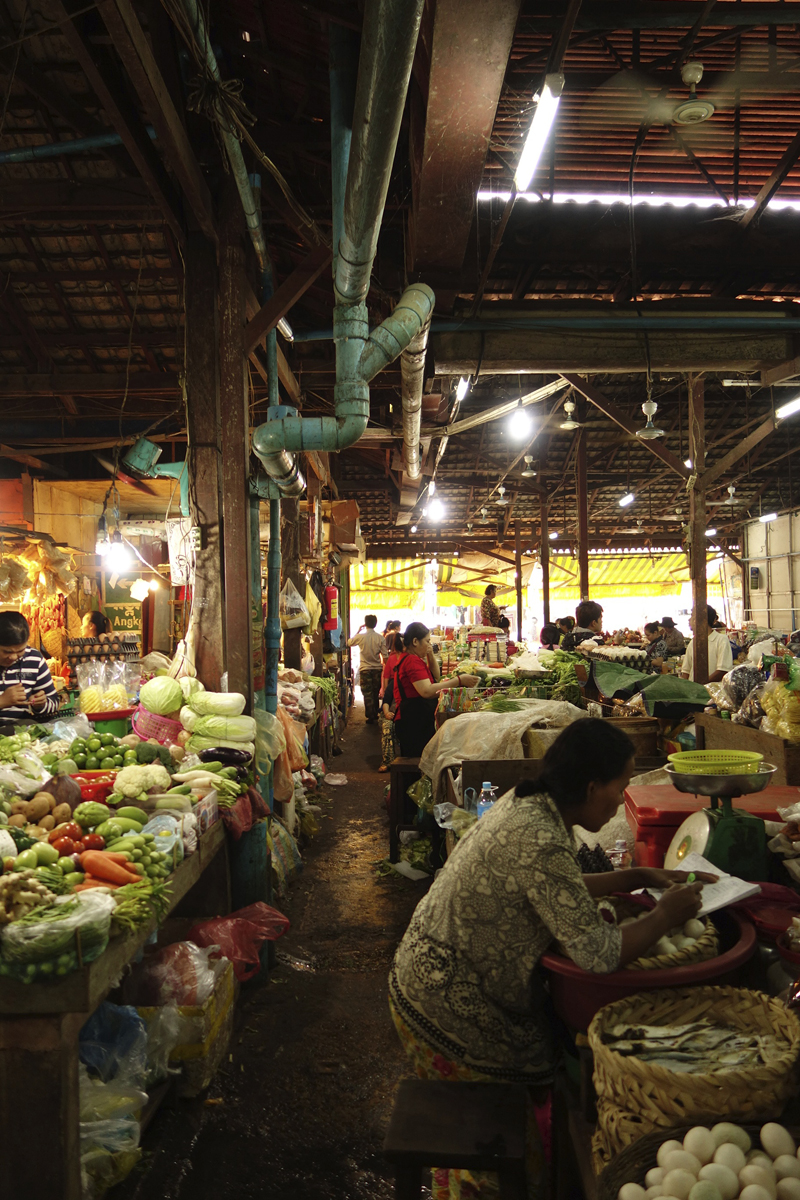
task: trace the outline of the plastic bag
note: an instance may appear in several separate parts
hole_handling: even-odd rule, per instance
[[[255,742],[256,748],[256,761],[259,774],[268,774],[271,765],[286,748],[286,739],[281,722],[276,715],[256,708],[255,717],[257,730]]]
[[[296,771],[307,765],[308,760],[303,748],[302,743],[305,737],[305,729],[298,724],[280,704],[278,707],[277,716],[282,725],[286,740],[286,747],[291,771]]]
[[[293,629],[308,626],[310,619],[309,612],[300,594],[291,580],[288,577],[280,593],[280,621],[282,629]]]
[[[224,917],[220,917],[197,924],[189,931],[189,938],[199,946],[216,945],[232,963],[237,978],[242,982],[251,978],[260,971],[260,952],[264,942],[277,940],[289,929],[289,918],[262,902],[258,902]]]
[[[739,710],[750,692],[764,681],[761,672],[751,665],[743,664],[734,667],[725,674],[721,682],[721,691],[734,710]]]
[[[155,848],[159,851],[172,855],[173,868],[184,859],[184,849],[180,823],[176,818],[166,813],[160,813],[147,822],[142,832],[154,834],[155,840]]]
[[[115,1120],[138,1113],[148,1101],[147,1093],[139,1088],[132,1082],[123,1078],[106,1083],[100,1079],[91,1077],[85,1065],[82,1061],[79,1065],[79,1086],[80,1120],[86,1124],[93,1122]]]
[[[211,961],[213,957],[219,958],[219,947],[202,948],[193,941],[180,941],[162,948],[146,956],[142,962],[134,966],[130,975],[123,985],[123,996],[126,1002],[140,1007],[160,1006],[173,1003],[179,1006],[200,1006],[207,1000],[215,985],[217,973]]]
[[[783,681],[771,678],[764,687],[761,702],[766,714],[761,724],[762,731],[772,733],[776,736],[794,741],[800,741],[800,699],[797,692],[793,690]]]
[[[76,674],[80,694],[79,705],[82,713],[95,713],[130,708],[127,686],[125,680],[125,662],[105,662],[91,661],[77,665]]]
[[[3,927],[0,937],[1,958],[0,973],[9,974],[26,982],[49,975],[64,975],[77,968],[81,962],[91,962],[104,951],[108,943],[112,912],[115,906],[112,895],[98,890],[91,890],[75,896],[59,896],[39,920],[26,925],[18,921]]]
[[[114,1004],[107,1001],[100,1004],[81,1030],[79,1036],[79,1058],[91,1074],[106,1083],[112,1080],[126,1080],[141,1086],[145,1082],[147,1051],[147,1028],[134,1007]],[[97,1116],[105,1116],[110,1114],[98,1112]]]
[[[765,715],[765,711],[761,702],[765,685],[761,684],[753,688],[746,698],[739,711],[731,718],[732,722],[756,728],[760,727],[762,721]]]
[[[173,1050],[181,1040],[183,1028],[183,1019],[176,1004],[172,1002],[168,1004],[156,1007],[155,1012],[147,1023],[147,1068],[145,1084],[149,1088],[165,1080],[169,1074],[169,1060]]]

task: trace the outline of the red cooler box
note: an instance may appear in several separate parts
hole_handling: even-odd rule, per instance
[[[625,794],[626,818],[634,839],[634,861],[636,866],[663,867],[665,855],[678,828],[690,814],[710,806],[710,798],[680,793],[670,785],[629,786]],[[743,796],[732,802],[734,806],[766,820],[781,821],[777,808],[787,808],[800,801],[800,786],[772,786],[759,793]]]

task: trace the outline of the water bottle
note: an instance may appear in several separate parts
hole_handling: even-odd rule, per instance
[[[618,839],[615,843],[614,849],[610,851],[608,856],[615,870],[624,869],[628,864],[628,853],[627,844],[624,839]]]
[[[477,814],[478,818],[482,817],[485,813],[491,809],[497,799],[496,790],[491,783],[491,781],[484,781],[478,798],[477,807]]]

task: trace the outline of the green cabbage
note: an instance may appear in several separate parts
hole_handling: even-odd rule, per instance
[[[240,715],[233,717],[228,717],[216,715],[206,715],[198,718],[193,727],[193,732],[202,737],[216,738],[231,741],[253,741],[255,737],[256,723],[252,717]]]
[[[142,685],[140,692],[140,701],[143,707],[153,714],[165,716],[180,709],[183,702],[183,694],[180,684],[175,680],[167,676],[154,678]]]
[[[180,719],[184,728],[191,732],[193,731],[197,722],[201,718],[189,707],[185,705],[181,708],[180,715]]]
[[[236,717],[242,714],[246,703],[245,696],[240,693],[223,693],[203,691],[193,693],[187,700],[193,711],[202,716],[215,715],[226,717]]]

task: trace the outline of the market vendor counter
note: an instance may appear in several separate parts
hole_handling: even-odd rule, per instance
[[[125,967],[135,959],[157,927],[154,921],[133,934],[112,938],[105,952],[92,963],[54,982],[25,984],[6,978],[0,979],[0,1128],[3,1134],[2,1195],[10,1197],[45,1197],[49,1200],[81,1200],[80,1165],[78,1039],[80,1030],[91,1014],[117,984]],[[230,912],[230,884],[224,827],[219,821],[199,838],[196,852],[182,862],[166,882],[171,889],[170,914],[198,917]]]

